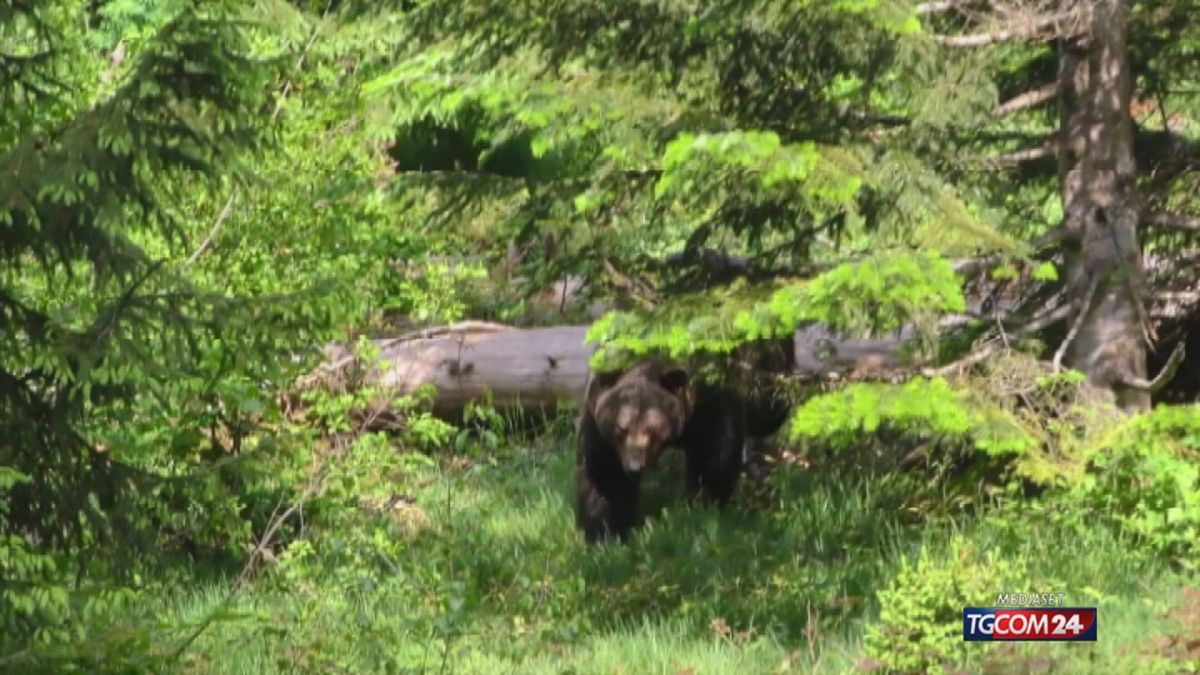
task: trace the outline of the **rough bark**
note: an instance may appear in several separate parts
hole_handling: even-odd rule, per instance
[[[1059,169],[1067,233],[1077,246],[1066,248],[1066,290],[1077,311],[1084,312],[1065,355],[1067,365],[1087,374],[1092,384],[1113,390],[1121,407],[1132,410],[1145,409],[1150,405],[1150,393],[1138,384],[1146,381],[1146,342],[1149,329],[1142,300],[1145,284],[1137,229],[1140,212],[1140,199],[1136,189],[1132,123],[1129,113],[1132,83],[1126,42],[1129,5],[1126,0],[1097,0],[1090,5],[1086,34],[1060,41],[1059,61],[1062,140],[1059,144]]]
[[[350,375],[358,362],[348,348],[338,345],[327,347],[328,362],[301,384],[307,386],[330,386],[333,382],[355,379],[357,384],[381,386],[398,395],[411,393],[429,383],[438,388],[433,411],[440,416],[455,417],[469,401],[480,401],[490,394],[493,405],[500,409],[518,407],[528,410],[553,410],[560,400],[579,402],[586,382],[588,361],[597,345],[584,342],[589,325],[576,325],[531,329],[520,329],[477,322],[373,342],[379,353],[377,362],[355,377]],[[795,339],[798,375],[805,377],[866,377],[872,374],[885,374],[904,365],[899,352],[905,337],[880,340],[839,339],[814,326],[796,333]]]

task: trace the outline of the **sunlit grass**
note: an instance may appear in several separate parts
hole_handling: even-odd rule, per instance
[[[584,546],[574,527],[571,500],[572,457],[565,441],[557,449],[520,451],[504,459],[467,465],[446,462],[397,486],[422,513],[424,526],[396,552],[370,557],[370,536],[349,531],[313,535],[313,556],[287,574],[271,572],[230,604],[234,614],[207,627],[179,661],[191,672],[697,673],[862,672],[864,626],[878,617],[876,591],[890,583],[901,559],[925,548],[935,556],[953,556],[947,544],[956,532],[977,546],[1024,558],[1035,579],[1047,579],[1047,587],[996,591],[1065,591],[1073,605],[1100,604],[1100,643],[1008,646],[979,660],[987,672],[1157,672],[1145,658],[1149,638],[1170,629],[1161,617],[1182,582],[1139,554],[1133,545],[1105,530],[1071,528],[1009,516],[967,515],[924,522],[905,506],[912,485],[899,475],[780,468],[764,485],[747,484],[736,507],[723,512],[682,501],[670,462],[647,487],[649,521],[627,545]],[[143,608],[143,614],[173,626],[198,623],[224,600],[227,585],[213,583],[178,590]]]

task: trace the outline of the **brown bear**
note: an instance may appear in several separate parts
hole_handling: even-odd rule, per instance
[[[791,404],[784,381],[785,377],[794,373],[796,365],[794,336],[784,338],[757,340],[746,344],[736,352],[734,362],[739,370],[738,387],[745,394],[746,424],[746,440],[744,456],[744,470],[752,479],[761,480],[766,474],[767,438],[780,429],[790,416]]]
[[[744,412],[738,398],[728,389],[691,386],[687,371],[648,359],[623,372],[593,373],[589,379],[579,426],[579,450],[576,469],[576,519],[588,543],[614,536],[621,540],[637,525],[641,478],[645,470],[652,466],[667,446],[682,446],[686,455],[688,492],[702,492],[722,504],[732,495],[740,472],[745,435]]]
[[[743,466],[748,423],[753,424],[752,435],[770,435],[783,423],[787,413],[781,398],[771,391],[748,398],[730,385],[693,382],[685,369],[647,358],[626,371],[590,373],[579,422],[579,444],[576,469],[576,519],[588,543],[610,537],[625,538],[637,523],[641,477],[668,446],[682,447],[686,460],[686,487],[689,495],[701,495],[723,506],[735,491]],[[794,364],[789,337],[786,355],[781,350],[782,341],[759,341],[738,352],[737,363],[753,365],[761,350],[773,369]]]
[[[781,380],[795,371],[796,365],[794,336],[782,338],[754,340],[745,344],[735,352],[734,362],[738,371],[739,390],[744,392],[746,397],[747,435],[753,437],[765,437],[774,434],[785,422],[791,410],[791,405]]]

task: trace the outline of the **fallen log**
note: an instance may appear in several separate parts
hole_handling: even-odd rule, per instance
[[[598,345],[585,341],[589,325],[569,325],[544,328],[522,329],[484,322],[467,322],[372,342],[379,358],[363,368],[351,349],[341,344],[326,347],[327,362],[301,383],[303,387],[344,385],[351,378],[361,386],[377,385],[394,395],[412,394],[428,383],[437,388],[432,411],[441,417],[456,418],[469,401],[483,401],[489,394],[495,408],[553,411],[561,401],[578,402],[582,396],[588,372],[588,360]],[[880,340],[841,339],[818,327],[809,327],[797,332],[794,338],[798,377],[817,379],[878,376],[904,367],[899,352],[906,336]]]

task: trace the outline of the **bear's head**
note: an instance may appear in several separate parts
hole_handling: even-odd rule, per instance
[[[589,383],[586,403],[601,435],[617,452],[622,466],[627,473],[636,474],[653,465],[667,445],[681,434],[691,414],[692,398],[687,372],[679,368],[661,366],[654,363],[643,363],[623,373],[594,374]]]

